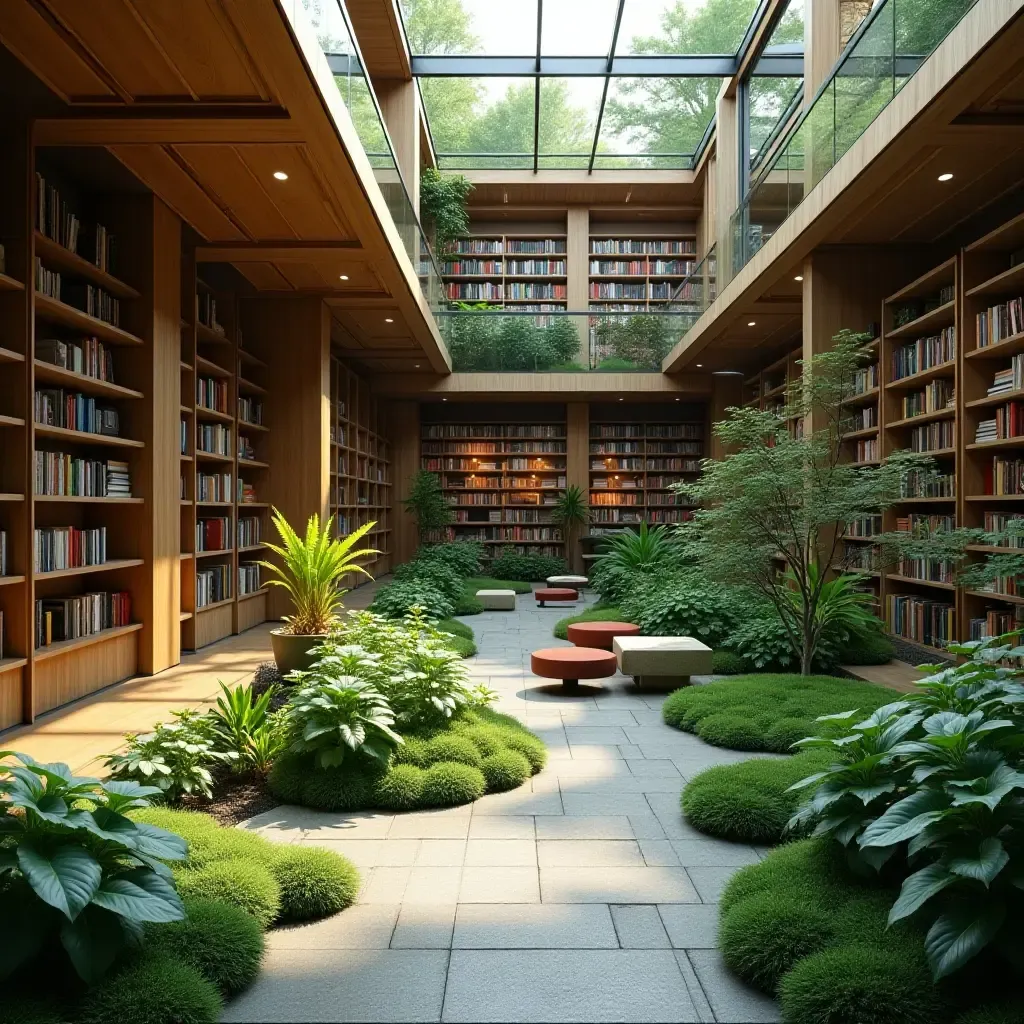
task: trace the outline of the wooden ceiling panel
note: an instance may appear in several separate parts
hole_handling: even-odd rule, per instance
[[[292,290],[288,280],[283,276],[275,265],[268,263],[246,263],[237,265],[237,268],[258,291],[288,291]]]
[[[176,161],[167,148],[140,144],[111,146],[110,151],[149,188],[160,197],[204,238],[222,241],[242,241],[246,236],[217,204]]]
[[[332,201],[322,175],[306,147],[276,144],[238,146],[238,153],[246,163],[255,181],[275,186],[271,191],[274,201],[298,236],[309,239],[334,240],[352,240],[356,235],[343,214]],[[275,170],[289,174],[287,182],[278,182],[273,177]]]
[[[252,240],[291,240],[299,237],[281,210],[295,200],[290,181],[278,182],[271,176],[267,182],[257,180],[236,147],[217,145],[189,145],[174,146],[178,156],[188,167],[198,184],[227,209],[229,205],[233,216]]]
[[[334,282],[329,282],[319,268],[310,262],[297,260],[287,262],[277,261],[275,265],[282,277],[286,279],[291,287],[298,291],[321,291],[333,287]]]
[[[118,98],[116,93],[107,82],[67,39],[54,31],[54,26],[27,0],[3,0],[3,11],[0,20],[0,41],[56,93],[68,102],[109,102]]]

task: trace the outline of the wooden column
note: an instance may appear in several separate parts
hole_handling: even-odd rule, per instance
[[[420,125],[421,115],[419,93],[415,81],[379,80],[374,86],[401,173],[406,185],[413,208],[418,217],[420,208],[419,191],[420,167]]]
[[[566,407],[567,436],[566,482],[570,486],[575,485],[580,487],[589,501],[589,404],[585,402],[569,402]],[[583,573],[582,547],[577,543],[575,550],[567,553],[570,572]],[[587,533],[585,528],[580,534]]]
[[[393,484],[392,493],[393,567],[409,561],[415,556],[418,545],[418,535],[414,516],[407,512],[402,502],[409,497],[411,480],[420,467],[420,424],[419,403],[415,401],[396,401],[389,404],[388,415],[391,443]]]
[[[712,390],[709,408],[710,425],[709,436],[709,457],[718,461],[735,449],[724,445],[714,432],[714,424],[726,418],[726,410],[730,407],[742,406],[742,386],[743,376],[739,374],[712,375]]]
[[[736,97],[725,96],[724,87],[716,103],[716,145],[715,182],[713,190],[715,235],[717,242],[717,261],[720,289],[732,278],[732,263],[733,241],[731,233],[731,219],[739,204],[739,158],[737,111]]]
[[[268,364],[267,378],[270,383],[265,400],[266,422],[270,425],[268,487],[265,499],[278,509],[298,532],[304,529],[308,518],[316,512],[323,522],[329,513],[330,407],[329,311],[320,298],[254,298],[241,301],[244,344]],[[290,601],[281,587],[270,588],[267,615],[276,620],[290,611]],[[271,526],[270,539],[277,540]]]
[[[804,6],[804,108],[810,106],[815,93],[828,76],[840,53],[840,12],[841,0],[814,0]]]
[[[589,309],[589,208],[580,206],[570,206],[567,212],[567,310],[584,312]],[[589,368],[589,335],[587,317],[575,317],[580,337],[579,364]]]

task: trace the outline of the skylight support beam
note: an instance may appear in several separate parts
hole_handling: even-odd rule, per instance
[[[542,39],[543,13],[543,0],[537,0],[537,23],[535,61],[537,76],[535,81],[534,114],[533,161],[533,172],[537,173],[539,166],[540,99],[541,80],[540,76]]]
[[[594,138],[591,155],[588,164],[588,173],[592,173],[597,152],[610,82],[610,78],[606,76],[604,80],[598,115],[596,121]],[[625,1],[619,0],[614,24],[612,37],[607,60],[607,68],[610,73],[613,63]]]

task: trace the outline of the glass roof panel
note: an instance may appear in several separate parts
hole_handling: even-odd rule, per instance
[[[567,78],[545,77],[540,80],[540,110],[539,153],[552,155],[585,154],[589,160],[593,145],[604,82],[602,78]]]
[[[516,0],[514,13],[510,9],[510,5],[489,0],[449,0],[440,3],[436,0],[399,0],[411,54],[479,54],[491,56],[519,56],[536,54],[537,0]]]
[[[682,55],[733,54],[737,51],[758,4],[757,0],[645,0],[625,0],[616,54],[665,54]]]
[[[534,79],[486,77],[438,78],[423,77],[419,79],[425,108],[437,154],[469,153],[478,154],[531,154],[530,167],[534,145]]]
[[[607,56],[611,45],[618,0],[545,0],[543,7],[541,47],[542,56]]]

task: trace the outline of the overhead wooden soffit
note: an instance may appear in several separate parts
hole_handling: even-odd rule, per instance
[[[270,111],[264,106],[258,111],[237,109],[212,111],[192,111],[186,115],[176,110],[165,117],[157,114],[150,108],[144,114],[86,111],[75,117],[39,120],[34,123],[35,143],[44,146],[204,143],[217,144],[243,144],[299,143],[304,141],[304,133],[283,110]]]
[[[213,243],[196,247],[195,256],[198,263],[227,263],[303,261],[315,258],[328,258],[343,259],[347,257],[365,260],[366,255],[361,244],[357,241],[321,242],[299,242],[294,243],[274,242],[241,242]]]
[[[397,0],[346,0],[346,7],[366,68],[372,79],[397,79],[408,81],[412,78],[411,62]],[[330,4],[336,0],[323,0]]]
[[[605,372],[564,373],[554,372],[494,372],[478,373],[455,372],[443,377],[432,377],[427,374],[392,374],[372,378],[371,385],[374,393],[393,397],[408,396],[456,396],[460,398],[521,399],[524,393],[553,397],[612,397],[643,394],[670,398],[710,394],[711,378],[704,374],[682,374],[668,375],[656,372],[637,372],[627,373]]]

